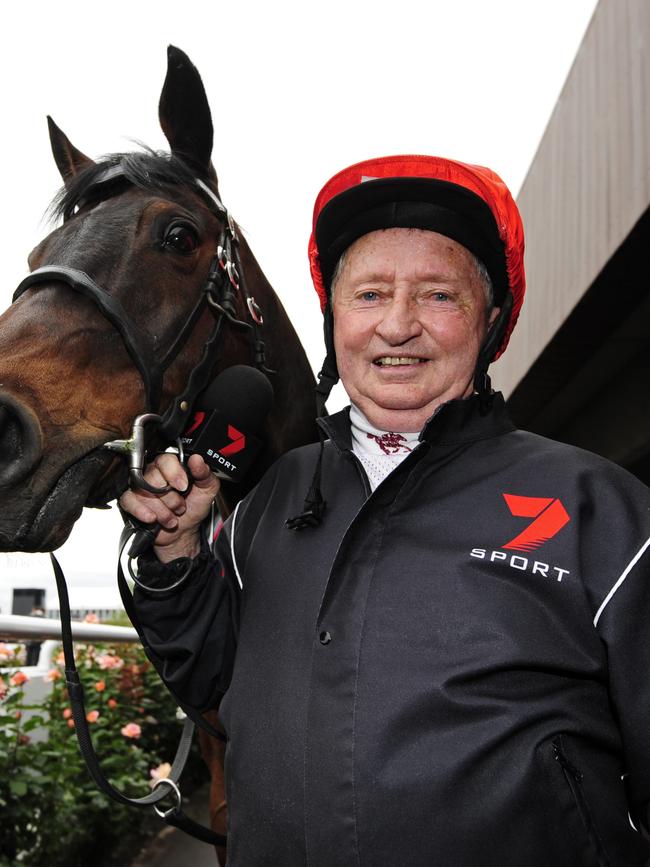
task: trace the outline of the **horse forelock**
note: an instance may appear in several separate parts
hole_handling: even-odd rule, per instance
[[[89,199],[103,200],[121,191],[126,183],[145,190],[170,193],[179,188],[196,189],[196,175],[180,157],[163,152],[146,149],[139,152],[130,152],[110,154],[100,159],[70,178],[55,196],[48,210],[50,218],[68,220],[75,212],[76,208]],[[123,174],[113,180],[104,183],[103,178],[108,169],[120,166]]]

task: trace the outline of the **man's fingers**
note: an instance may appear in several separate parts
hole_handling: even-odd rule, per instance
[[[131,490],[127,490],[119,499],[119,504],[123,510],[137,519],[145,523],[153,523],[156,519],[156,513],[150,508],[148,504],[134,494]]]
[[[209,466],[199,454],[190,455],[188,462],[188,466],[193,478],[195,486],[208,493],[214,498],[220,489],[220,481],[212,472]]]
[[[146,498],[142,492],[136,492],[129,490],[124,493],[120,499],[121,508],[138,520],[146,524],[158,523],[170,530],[174,529],[178,524],[178,518],[160,499],[150,495]]]
[[[181,494],[174,490],[173,490],[168,493],[159,497],[161,501],[174,515],[181,516],[186,512],[187,508],[185,497]]]
[[[164,453],[157,456],[154,462],[150,467],[145,474],[145,478],[150,481],[148,477],[149,471],[153,474],[158,473],[164,484],[168,484],[178,491],[186,491],[188,487],[188,480],[187,475],[177,456],[170,453]]]
[[[145,491],[131,491],[135,499],[128,498],[123,504],[137,519],[147,523],[157,523],[169,530],[177,529],[178,523],[177,516],[183,515],[186,510],[185,498],[176,490],[172,489],[165,494],[156,494]],[[187,477],[176,456],[172,454],[159,455],[154,462],[147,467],[145,474],[146,481],[155,486],[161,488],[169,487],[185,489],[187,485]],[[131,504],[130,509],[125,503]]]
[[[156,536],[156,550],[159,555],[163,549],[179,556],[174,547],[180,545],[183,551],[188,549],[187,538],[191,541],[193,551],[198,534],[198,528],[209,512],[211,505],[219,490],[221,484],[200,455],[191,455],[187,466],[193,482],[186,496],[179,492],[188,489],[188,477],[177,456],[169,452],[158,456],[146,469],[144,478],[156,487],[171,486],[172,490],[162,495],[140,490],[128,490],[121,497],[120,504],[124,510],[138,520],[146,524],[159,524],[162,529]]]

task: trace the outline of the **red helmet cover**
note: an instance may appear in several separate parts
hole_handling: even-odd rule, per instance
[[[323,311],[328,303],[328,294],[324,284],[316,238],[316,225],[324,207],[340,194],[368,181],[381,179],[422,178],[443,181],[463,188],[483,200],[492,214],[504,252],[508,286],[513,298],[512,312],[495,359],[503,353],[516,323],[523,301],[525,290],[524,255],[524,231],[519,211],[505,183],[490,169],[443,158],[428,156],[409,155],[405,156],[391,156],[367,160],[343,169],[327,182],[318,195],[314,208],[312,231],[309,243],[309,257],[311,274]]]

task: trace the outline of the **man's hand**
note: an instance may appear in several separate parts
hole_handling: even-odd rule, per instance
[[[210,511],[211,506],[220,488],[220,482],[200,455],[195,454],[189,457],[188,466],[193,478],[193,486],[186,498],[175,490],[163,495],[157,495],[141,490],[127,490],[118,501],[122,509],[143,523],[157,523],[162,526],[155,539],[153,549],[157,557],[163,562],[169,562],[180,557],[195,557],[200,551],[199,527]],[[145,480],[158,487],[169,485],[178,490],[185,490],[188,485],[187,474],[174,454],[161,454],[146,469]]]

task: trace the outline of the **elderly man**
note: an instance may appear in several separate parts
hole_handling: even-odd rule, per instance
[[[647,581],[650,537],[650,495],[636,479],[598,457],[515,429],[487,376],[488,363],[505,348],[523,299],[523,234],[517,209],[501,180],[487,169],[431,157],[392,157],[359,163],[333,177],[318,197],[310,246],[312,274],[323,305],[328,353],[319,387],[324,398],[339,373],[353,407],[319,422],[323,442],[285,455],[239,506],[212,549],[198,532],[219,485],[199,457],[189,460],[196,483],[188,498],[126,493],[122,505],[140,519],[164,525],[142,575],[159,589],[172,584],[194,557],[190,578],[167,594],[135,594],[152,658],[179,700],[200,711],[220,703],[226,734],[231,867],[424,867],[648,865],[650,602]],[[184,486],[186,477],[173,457],[163,456],[149,469],[150,480]]]

